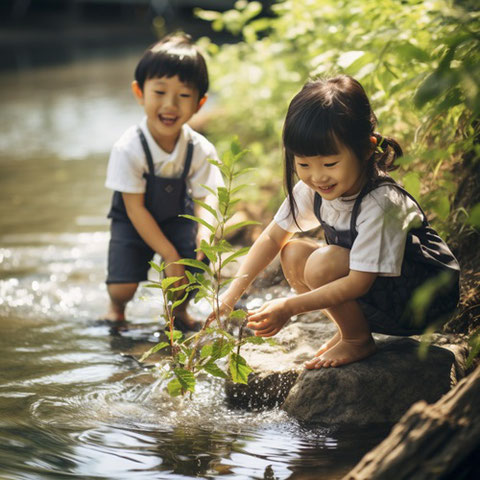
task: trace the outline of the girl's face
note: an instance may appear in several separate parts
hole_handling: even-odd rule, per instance
[[[365,181],[364,170],[358,159],[352,151],[341,143],[339,146],[339,153],[331,156],[322,156],[294,157],[296,171],[299,178],[312,189],[320,194],[322,198],[329,200],[333,200],[340,197],[354,195],[360,191]]]

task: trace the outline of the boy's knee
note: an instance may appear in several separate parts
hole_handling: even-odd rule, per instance
[[[305,281],[309,288],[314,289],[324,285],[349,274],[349,250],[335,245],[328,245],[314,251],[309,257],[306,262],[304,275]]]
[[[132,299],[138,287],[138,283],[120,283],[116,284],[112,283],[107,285],[107,289],[111,299],[115,303],[126,303]]]

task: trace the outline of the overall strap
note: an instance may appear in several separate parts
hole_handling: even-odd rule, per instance
[[[322,199],[320,195],[316,192],[315,191],[314,198],[314,214],[321,224],[323,224],[323,221],[321,217],[320,212],[322,201]]]
[[[376,181],[373,185],[369,184],[365,185],[358,196],[353,207],[351,216],[350,227],[350,236],[353,243],[357,235],[356,226],[356,222],[362,201],[365,196],[372,191],[380,187],[388,184],[402,192],[414,202],[422,214],[423,216],[422,226],[428,226],[427,216],[415,198],[406,190],[397,183],[396,183],[394,179],[390,177],[382,177]]]
[[[191,165],[193,154],[193,148],[194,150],[193,142],[189,141],[187,146],[187,150],[184,169],[181,176],[181,177],[185,181],[188,174]]]
[[[154,175],[154,167],[151,152],[144,134],[139,126],[138,128],[137,126],[137,131],[145,154],[149,170],[149,175]]]

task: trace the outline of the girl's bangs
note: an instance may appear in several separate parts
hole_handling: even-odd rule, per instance
[[[338,142],[337,136],[331,126],[317,119],[297,119],[285,125],[283,138],[285,147],[287,151],[296,156],[302,157],[315,156],[331,156],[339,153]]]

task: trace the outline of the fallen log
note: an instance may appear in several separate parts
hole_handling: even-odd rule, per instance
[[[342,480],[415,480],[466,479],[480,478],[480,466],[477,459],[480,452],[480,365],[475,371],[435,403],[430,405],[423,401],[416,402],[393,428],[389,436],[375,448],[364,456],[360,463]]]

